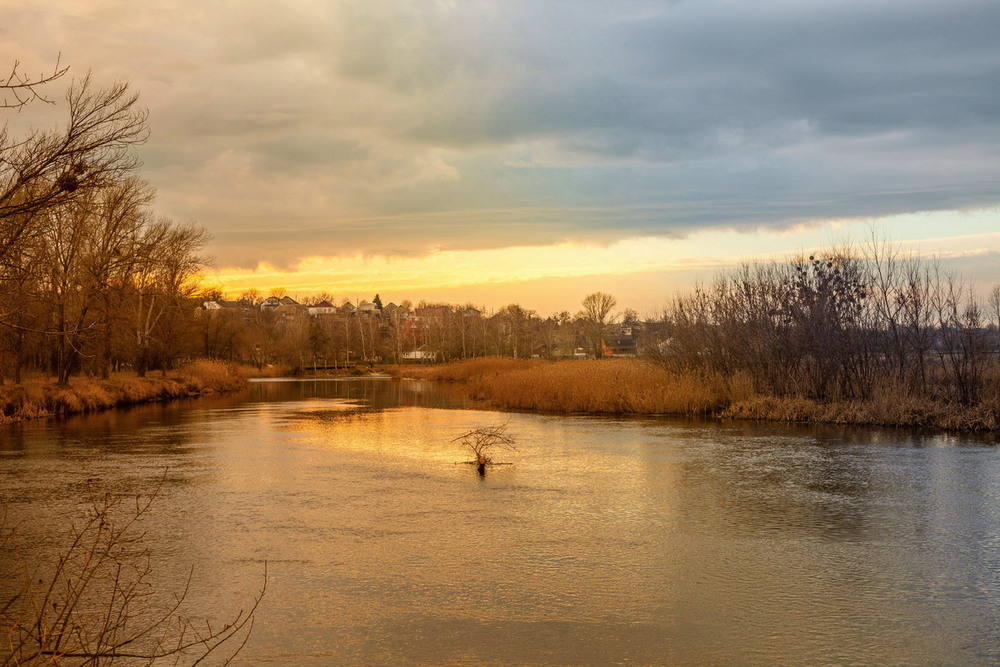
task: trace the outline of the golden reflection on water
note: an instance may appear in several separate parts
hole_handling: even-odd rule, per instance
[[[269,563],[269,592],[242,664],[324,665],[329,664],[977,664],[1000,658],[994,641],[1000,601],[996,560],[1000,469],[994,449],[925,440],[874,442],[870,431],[844,431],[663,420],[508,415],[518,449],[481,479],[454,438],[466,430],[508,419],[507,415],[463,408],[458,394],[437,394],[427,382],[262,383],[240,401],[198,409],[144,413],[142,420],[88,430],[85,420],[22,432],[21,445],[0,461],[4,496],[41,537],[83,488],[133,489],[170,467],[169,483],[148,526],[165,586],[196,566],[193,602],[224,617],[233,600],[255,590],[265,558]]]

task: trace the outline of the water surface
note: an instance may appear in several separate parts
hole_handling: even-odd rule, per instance
[[[268,592],[240,664],[511,664],[544,665],[671,664],[979,664],[1000,662],[1000,455],[991,441],[901,431],[830,427],[771,426],[669,419],[625,419],[497,413],[466,409],[458,391],[418,381],[362,380],[257,382],[246,394],[27,424],[0,431],[0,498],[21,533],[18,545],[50,550],[61,538],[66,522],[102,493],[135,494],[162,485],[145,525],[158,588],[179,588],[193,566],[191,603],[218,619],[245,605],[258,587],[267,560]],[[466,430],[507,420],[519,446],[481,479],[453,439]]]

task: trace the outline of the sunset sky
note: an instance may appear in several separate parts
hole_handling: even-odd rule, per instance
[[[879,235],[941,261],[984,285],[1000,281],[1000,4],[994,0],[654,1],[442,0],[160,1],[51,0],[28,3],[6,1],[0,16],[0,65],[19,63],[29,75],[51,70],[58,56],[76,77],[90,69],[98,83],[129,80],[149,110],[152,135],[141,151],[144,176],[158,189],[157,212],[208,228],[215,267],[206,277],[229,292],[280,287],[300,297],[325,290],[340,298],[472,302],[492,309],[515,301],[542,314],[575,309],[588,291],[605,290],[641,313],[652,313],[673,294],[735,262]],[[3,117],[13,129],[56,124],[65,110],[60,86],[51,87],[57,106],[37,106]]]

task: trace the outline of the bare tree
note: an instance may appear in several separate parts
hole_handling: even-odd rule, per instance
[[[485,467],[493,463],[493,455],[497,449],[503,449],[516,451],[515,440],[508,432],[509,420],[500,424],[473,429],[453,439],[452,442],[459,442],[475,456],[475,461],[469,462],[476,464],[480,475],[485,474]]]
[[[126,288],[135,266],[139,260],[137,244],[143,228],[150,220],[149,206],[154,196],[154,190],[147,182],[135,177],[128,177],[101,191],[92,232],[87,237],[86,281],[90,289],[99,296],[97,307],[100,313],[99,348],[95,353],[98,371],[103,378],[108,378],[112,362],[114,337],[127,329]]]
[[[78,198],[87,191],[107,185],[139,167],[139,160],[129,150],[146,140],[147,132],[147,112],[137,106],[138,95],[130,90],[127,83],[117,83],[105,89],[95,90],[89,75],[71,85],[67,93],[69,120],[63,131],[35,131],[22,140],[11,139],[5,126],[0,131],[0,264],[10,251],[40,231],[37,218],[40,213]]]
[[[616,298],[609,294],[601,292],[596,292],[586,296],[582,302],[583,310],[578,317],[583,327],[585,335],[591,347],[595,358],[601,358],[603,354],[603,345],[611,319],[613,309],[617,304]]]
[[[987,327],[988,316],[976,298],[972,285],[954,275],[946,274],[937,283],[933,298],[933,305],[937,320],[937,336],[936,348],[941,365],[946,373],[955,393],[954,398],[963,405],[973,405],[979,402],[991,356],[991,349]]]
[[[495,326],[494,333],[497,345],[497,353],[504,356],[510,356],[516,358],[526,358],[532,355],[532,342],[530,326],[533,321],[537,319],[535,311],[526,309],[517,304],[509,304],[497,312],[492,319]]]
[[[129,279],[130,333],[132,337],[134,368],[141,377],[152,367],[159,353],[161,369],[165,371],[171,351],[166,347],[177,341],[169,330],[172,315],[177,315],[197,289],[195,278],[206,261],[198,253],[207,241],[208,235],[204,229],[193,225],[176,225],[167,219],[162,218],[145,226],[137,244],[137,261]]]

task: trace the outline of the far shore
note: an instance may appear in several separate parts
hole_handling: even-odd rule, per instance
[[[643,358],[557,361],[487,357],[442,364],[420,365],[380,365],[311,372],[305,368],[294,378],[382,377],[409,378],[460,383],[468,398],[495,409],[558,413],[620,415],[681,415],[743,420],[923,428],[971,432],[1000,432],[1000,400],[991,395],[973,406],[907,394],[889,385],[866,400],[817,400],[799,396],[771,396],[755,392],[749,379],[741,375],[728,377],[671,371]],[[289,377],[285,368],[257,368],[201,359],[165,376],[137,377],[120,373],[108,379],[77,377],[64,386],[39,378],[22,383],[0,385],[0,425],[32,419],[91,412],[144,403],[175,400],[243,389],[250,378]]]

